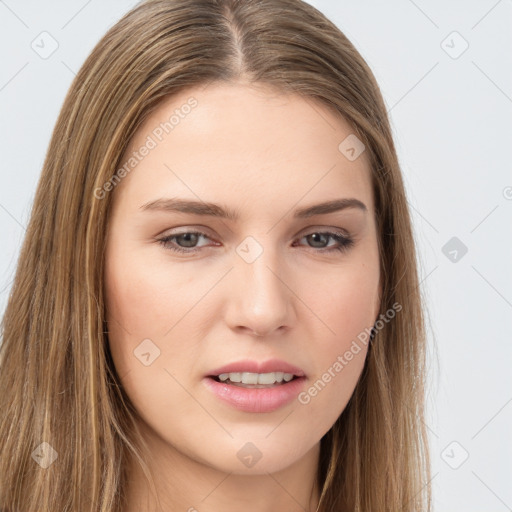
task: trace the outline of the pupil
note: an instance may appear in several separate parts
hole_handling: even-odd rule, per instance
[[[189,240],[185,240],[186,244],[185,247],[193,247],[194,245],[193,241],[197,242],[197,234],[191,233],[186,233],[178,236],[178,238],[183,237]],[[186,245],[189,244],[191,242],[192,241],[192,244],[190,245]],[[192,237],[192,240],[189,238]]]
[[[324,238],[325,240],[325,235],[324,235],[320,233],[315,233],[308,235],[308,236],[313,238],[313,242],[315,243],[318,242],[318,238]]]

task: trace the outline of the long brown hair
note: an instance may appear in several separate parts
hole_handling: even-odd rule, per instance
[[[126,147],[139,126],[164,98],[187,88],[213,82],[257,82],[325,104],[350,123],[370,158],[381,267],[382,313],[400,304],[403,309],[377,333],[369,349],[363,373],[345,410],[322,440],[317,478],[321,494],[318,512],[430,511],[428,442],[424,424],[425,363],[426,339],[413,233],[403,182],[385,106],[375,78],[364,60],[339,29],[312,6],[300,0],[148,0],[137,5],[107,32],[84,63],[67,94],[48,149],[2,325],[0,357],[0,506],[12,512],[40,510],[122,512],[128,457],[137,459],[148,476],[138,445],[142,446],[135,420],[137,414],[121,386],[108,349],[103,282],[103,253],[112,192],[98,198],[98,190],[115,175]]]

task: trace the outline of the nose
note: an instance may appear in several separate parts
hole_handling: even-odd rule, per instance
[[[242,332],[246,332],[254,336],[263,337],[289,329],[293,321],[294,316],[293,305],[294,295],[288,286],[287,280],[283,273],[282,266],[277,263],[275,252],[265,249],[261,255],[254,261],[250,263],[236,255],[235,267],[230,274],[228,309],[226,320],[230,328]]]

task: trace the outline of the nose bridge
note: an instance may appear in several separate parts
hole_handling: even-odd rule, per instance
[[[236,253],[234,277],[236,281],[235,290],[232,300],[236,315],[232,320],[236,325],[243,325],[256,332],[264,333],[277,328],[286,323],[291,291],[285,285],[281,276],[283,265],[280,264],[280,257],[276,247],[270,246],[269,237],[265,238],[248,236],[236,249]]]

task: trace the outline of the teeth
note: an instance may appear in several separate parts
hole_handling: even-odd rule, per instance
[[[246,372],[235,372],[231,373],[225,373],[218,376],[220,381],[225,381],[229,380],[234,383],[271,385],[277,382],[280,383],[283,381],[288,382],[293,379],[294,375],[292,374],[281,372],[274,372],[261,374]]]

